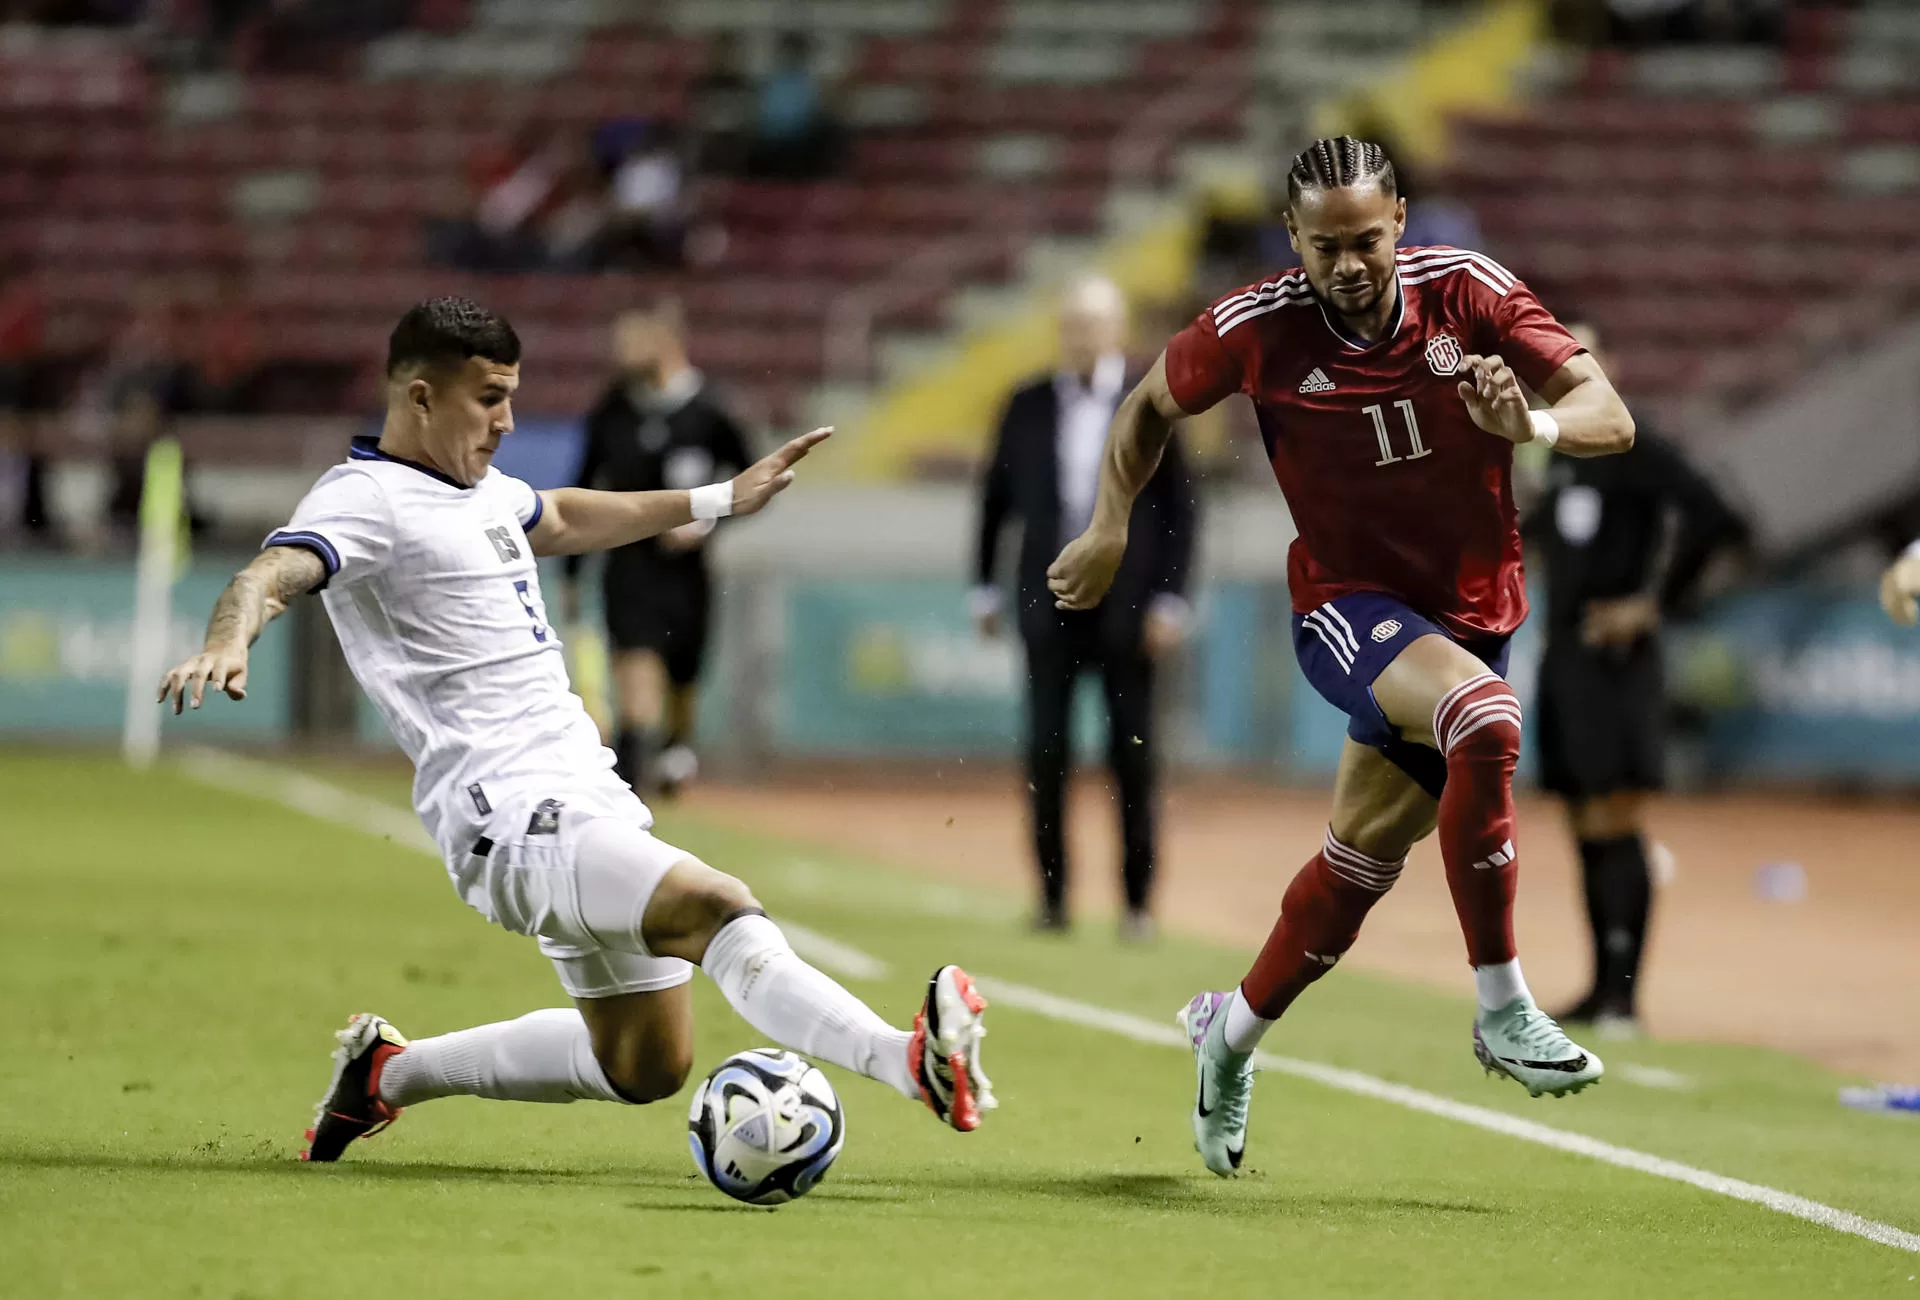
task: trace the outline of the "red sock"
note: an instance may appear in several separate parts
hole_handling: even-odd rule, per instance
[[[1283,897],[1282,912],[1262,950],[1240,986],[1248,1004],[1261,1019],[1277,1019],[1302,990],[1329,970],[1354,942],[1367,913],[1397,879],[1405,862],[1381,863],[1337,841],[1329,829],[1322,849],[1299,871]]]
[[[1439,804],[1438,833],[1448,882],[1473,966],[1507,963],[1516,956],[1512,919],[1518,867],[1514,843],[1515,815],[1511,786],[1520,751],[1521,709],[1510,685],[1490,672],[1461,684],[1442,698],[1434,713],[1433,731],[1446,758],[1447,782]]]

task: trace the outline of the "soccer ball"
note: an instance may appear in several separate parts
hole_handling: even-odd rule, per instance
[[[795,1053],[763,1047],[738,1053],[724,1060],[695,1090],[689,1113],[689,1142],[695,1166],[720,1190],[742,1202],[769,1207],[805,1195],[821,1180],[842,1151],[845,1121],[832,1084],[818,1068]]]

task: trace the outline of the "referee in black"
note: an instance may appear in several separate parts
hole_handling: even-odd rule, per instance
[[[715,520],[695,522],[610,551],[604,564],[603,595],[618,721],[614,746],[619,774],[638,792],[672,794],[698,771],[692,742],[699,679],[710,625],[711,583],[705,546]],[[612,326],[616,376],[587,418],[585,453],[577,485],[619,492],[684,489],[731,478],[753,460],[741,427],[709,393],[702,374],[689,363],[680,303],[664,298],[620,315]],[[578,621],[580,556],[566,558],[563,606],[570,622]]]
[[[975,626],[985,636],[999,635],[1002,603],[995,577],[1002,529],[1017,518],[1023,526],[1017,578],[1017,627],[1025,644],[1028,673],[1028,788],[1041,898],[1036,924],[1043,931],[1067,928],[1064,807],[1075,683],[1084,671],[1099,672],[1109,715],[1108,761],[1117,787],[1123,846],[1124,940],[1143,943],[1154,935],[1149,905],[1156,857],[1157,774],[1153,695],[1156,662],[1183,639],[1189,615],[1185,595],[1195,529],[1195,503],[1179,436],[1170,439],[1158,472],[1133,508],[1127,553],[1108,598],[1094,611],[1059,611],[1047,586],[1046,570],[1063,544],[1083,531],[1092,515],[1110,420],[1133,381],[1123,351],[1127,321],[1124,297],[1110,281],[1090,278],[1072,287],[1061,308],[1061,367],[1019,389],[1008,402],[983,482],[973,598]]]
[[[1652,891],[1643,818],[1644,796],[1662,787],[1666,708],[1659,629],[1663,614],[1685,601],[1713,553],[1743,540],[1745,528],[1708,481],[1636,413],[1636,445],[1624,455],[1587,459],[1555,457],[1544,492],[1526,525],[1544,560],[1547,580],[1547,636],[1536,709],[1543,787],[1564,799],[1579,851],[1594,954],[1593,982],[1587,995],[1556,1019],[1591,1022],[1622,1037],[1638,1033],[1637,983],[1648,926]],[[1598,336],[1590,326],[1575,323],[1570,330],[1598,358]],[[1601,360],[1610,376],[1620,373],[1611,361]]]

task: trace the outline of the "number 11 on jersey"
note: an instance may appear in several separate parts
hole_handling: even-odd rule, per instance
[[[1383,404],[1376,404],[1364,407],[1364,413],[1371,418],[1378,443],[1381,458],[1374,463],[1379,467],[1405,460],[1419,459],[1429,454],[1431,449],[1426,448],[1421,441],[1413,401],[1405,399],[1394,401],[1394,406],[1401,412],[1411,447],[1409,454],[1401,456],[1394,453]]]

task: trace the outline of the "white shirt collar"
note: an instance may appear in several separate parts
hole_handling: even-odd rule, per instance
[[[1126,358],[1121,352],[1103,354],[1097,361],[1089,384],[1083,386],[1079,376],[1063,370],[1056,373],[1055,380],[1056,391],[1065,400],[1085,395],[1110,400],[1118,397],[1125,382]]]

